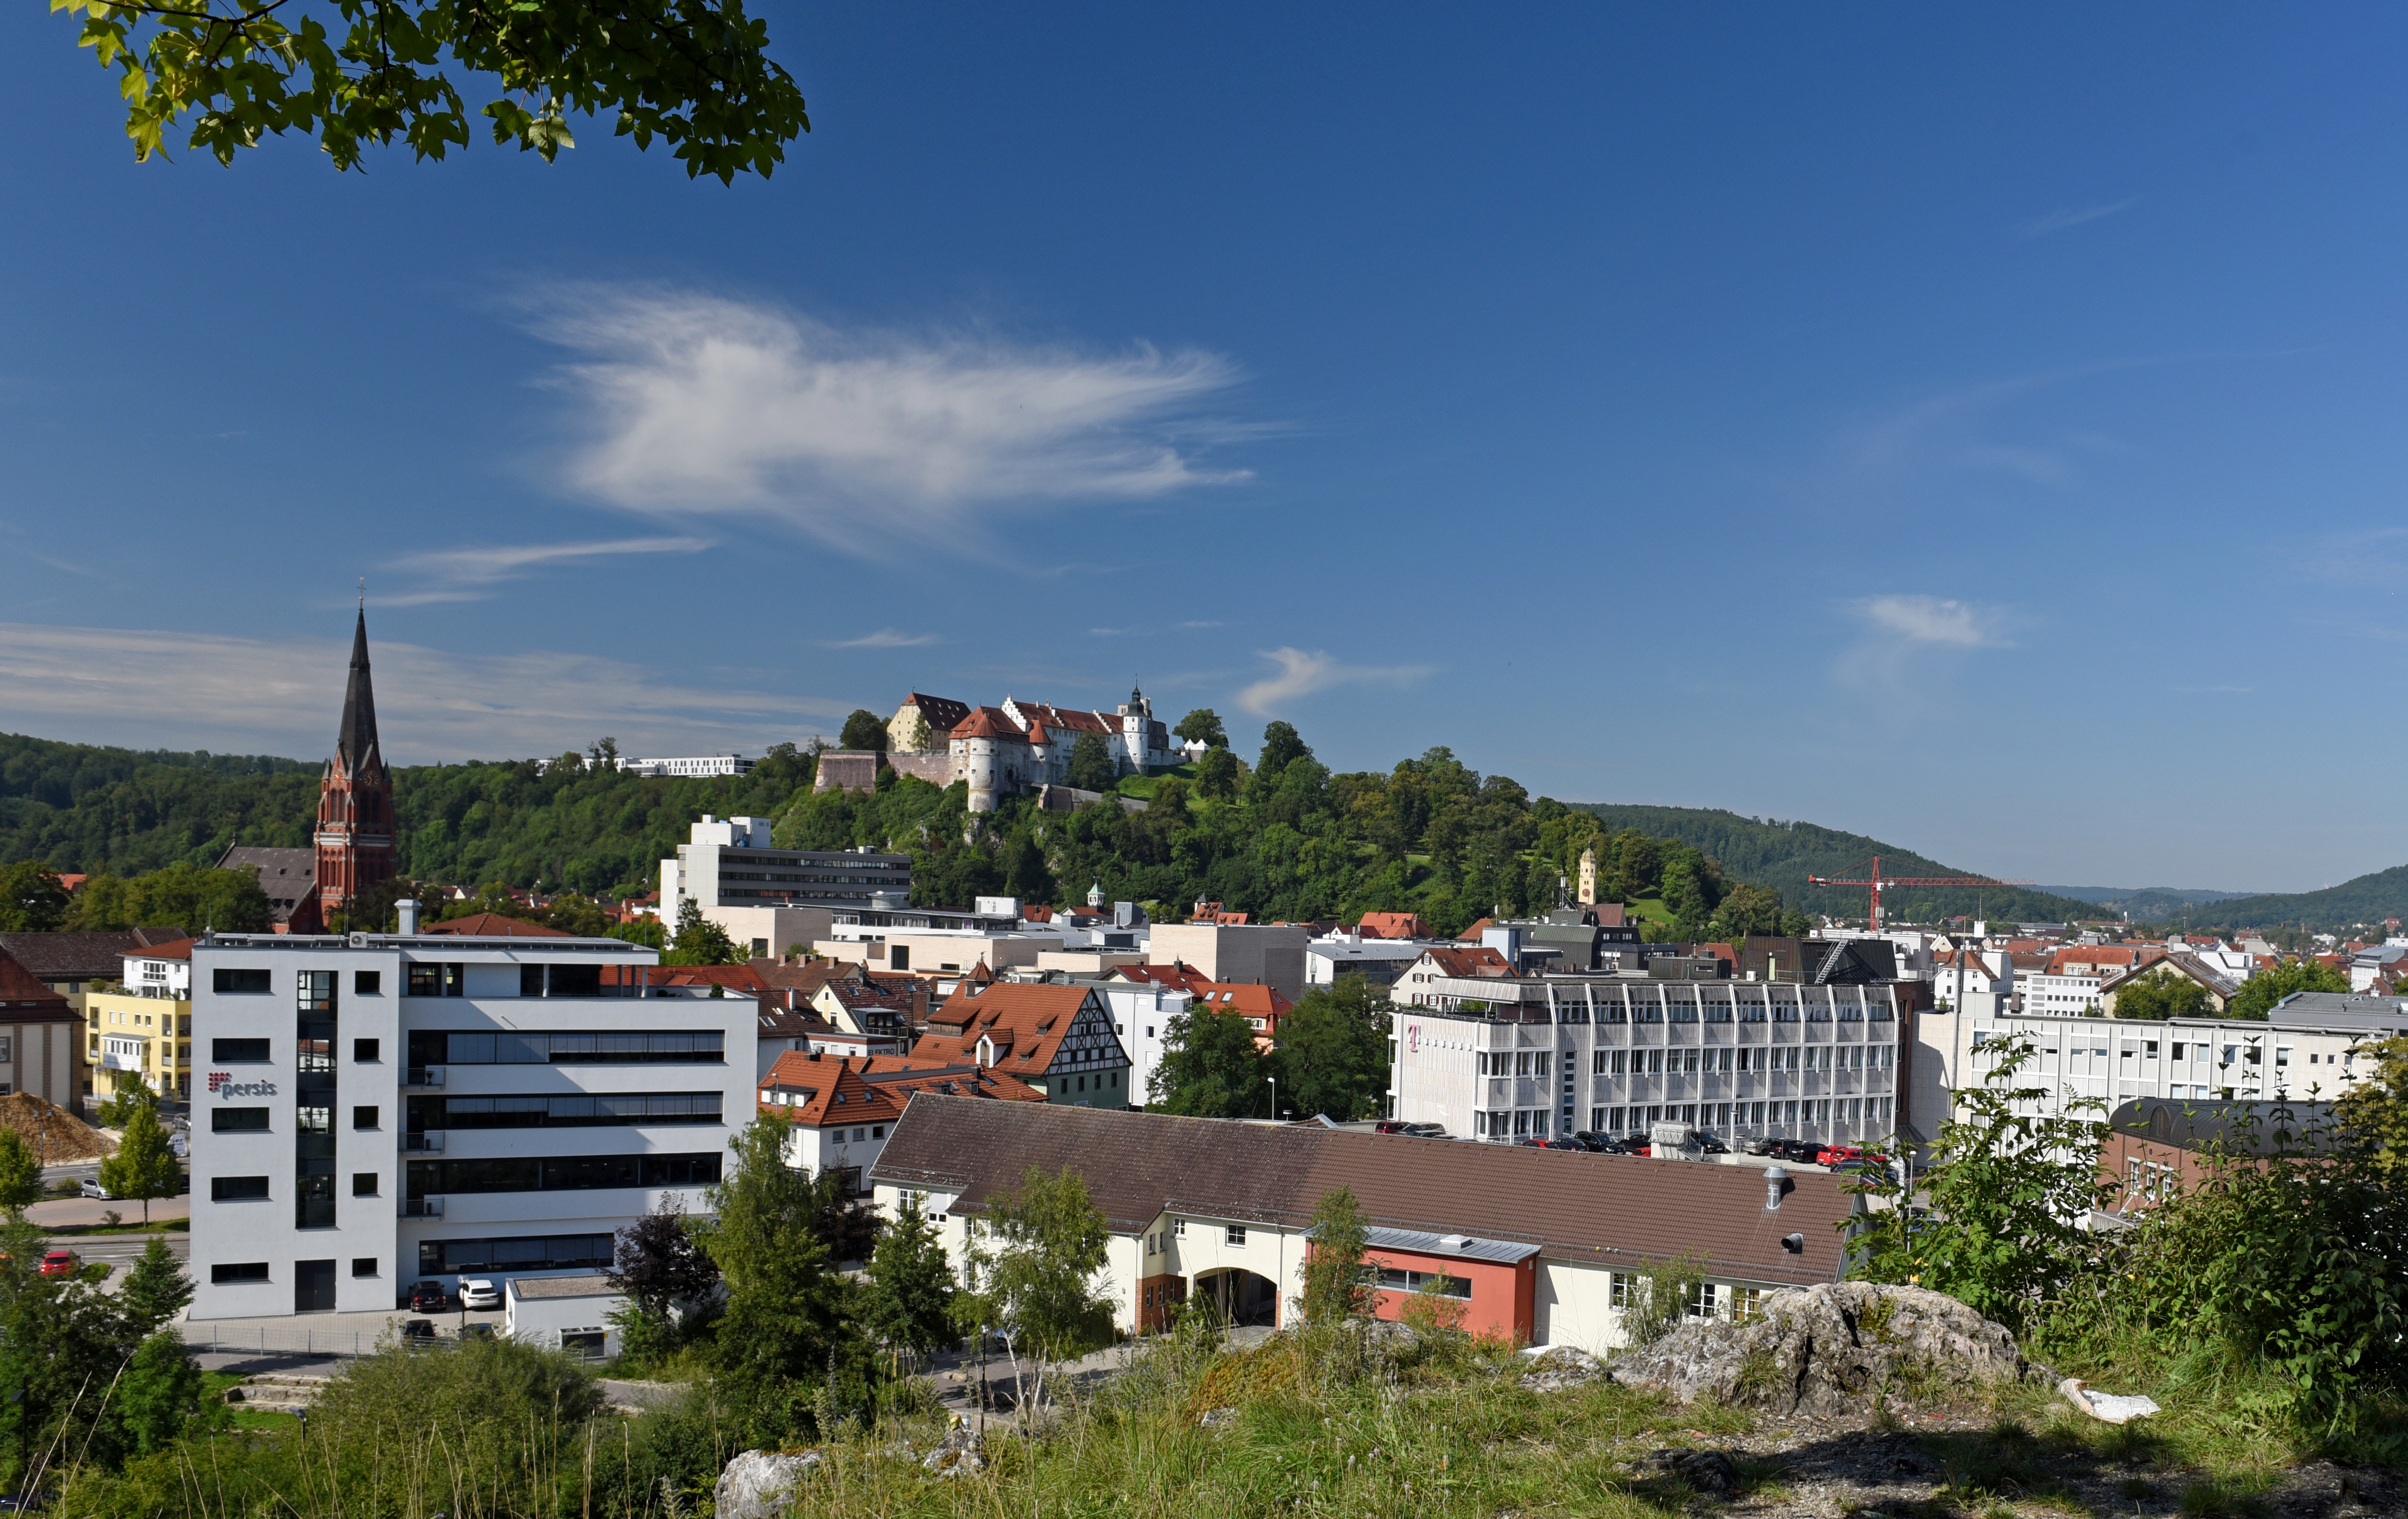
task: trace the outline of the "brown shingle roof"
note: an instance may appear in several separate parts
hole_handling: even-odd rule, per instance
[[[1382,1226],[1536,1242],[1546,1258],[1608,1264],[1658,1260],[1702,1250],[1715,1277],[1785,1285],[1836,1280],[1842,1265],[1838,1225],[1854,1207],[1836,1174],[1797,1173],[1779,1211],[1767,1211],[1763,1168],[1559,1152],[1511,1146],[1033,1104],[972,1102],[924,1095],[912,1100],[869,1174],[875,1182],[940,1188],[959,1195],[951,1211],[974,1214],[1019,1185],[1027,1169],[1078,1171],[1115,1232],[1140,1233],[1164,1212],[1303,1227],[1322,1195],[1342,1184],[1354,1191],[1368,1222]],[[1790,1254],[1781,1241],[1802,1234],[1803,1251]]]
[[[0,947],[40,980],[115,980],[122,973],[122,958],[126,953],[187,939],[182,928],[140,928],[115,932],[0,933]]]

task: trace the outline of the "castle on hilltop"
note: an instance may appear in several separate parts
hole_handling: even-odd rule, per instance
[[[1129,698],[1111,714],[1007,698],[1000,706],[973,707],[956,700],[911,693],[887,724],[888,748],[883,759],[894,770],[941,786],[966,781],[970,812],[993,811],[1000,799],[1067,781],[1075,745],[1085,735],[1100,739],[1117,773],[1144,775],[1178,765],[1186,758],[1140,690],[1134,686]],[[816,789],[859,789],[874,781],[878,755],[832,750],[821,755]]]

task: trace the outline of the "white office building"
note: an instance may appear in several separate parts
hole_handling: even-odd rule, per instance
[[[1904,1095],[1916,1011],[1929,1005],[1929,982],[1892,981],[1867,985],[1816,985],[1772,982],[1684,981],[1609,976],[1440,978],[1428,991],[1441,1001],[1392,1013],[1390,1117],[1441,1125],[1449,1134],[1494,1141],[1558,1138],[1578,1131],[1646,1134],[1656,1122],[1684,1124],[1722,1137],[1776,1137],[1831,1142],[1873,1139],[1910,1130]]]
[[[713,998],[649,984],[655,953],[615,939],[420,937],[408,903],[401,935],[214,937],[194,944],[191,1260],[194,1319],[393,1309],[413,1281],[589,1273],[609,1264],[615,1232],[674,1193],[698,1210],[703,1189],[719,1179],[732,1130],[752,1116],[756,1009],[751,998]]]
[[[641,758],[621,757],[616,761],[618,769],[646,778],[699,778],[745,775],[752,770],[757,762],[730,752],[706,756],[662,758]]]

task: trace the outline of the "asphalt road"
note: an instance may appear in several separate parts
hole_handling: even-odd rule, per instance
[[[138,1258],[147,1247],[149,1237],[137,1234],[47,1236],[50,1247],[63,1247],[74,1250],[88,1263],[102,1262],[121,1269]],[[171,1253],[178,1261],[188,1261],[190,1254],[190,1236],[182,1232],[168,1232],[159,1236],[166,1240]]]

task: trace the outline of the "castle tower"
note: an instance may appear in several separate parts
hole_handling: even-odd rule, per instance
[[[324,769],[315,840],[321,918],[329,921],[335,912],[348,911],[354,897],[394,877],[394,817],[391,781],[379,746],[363,608],[358,620],[336,752]]]

